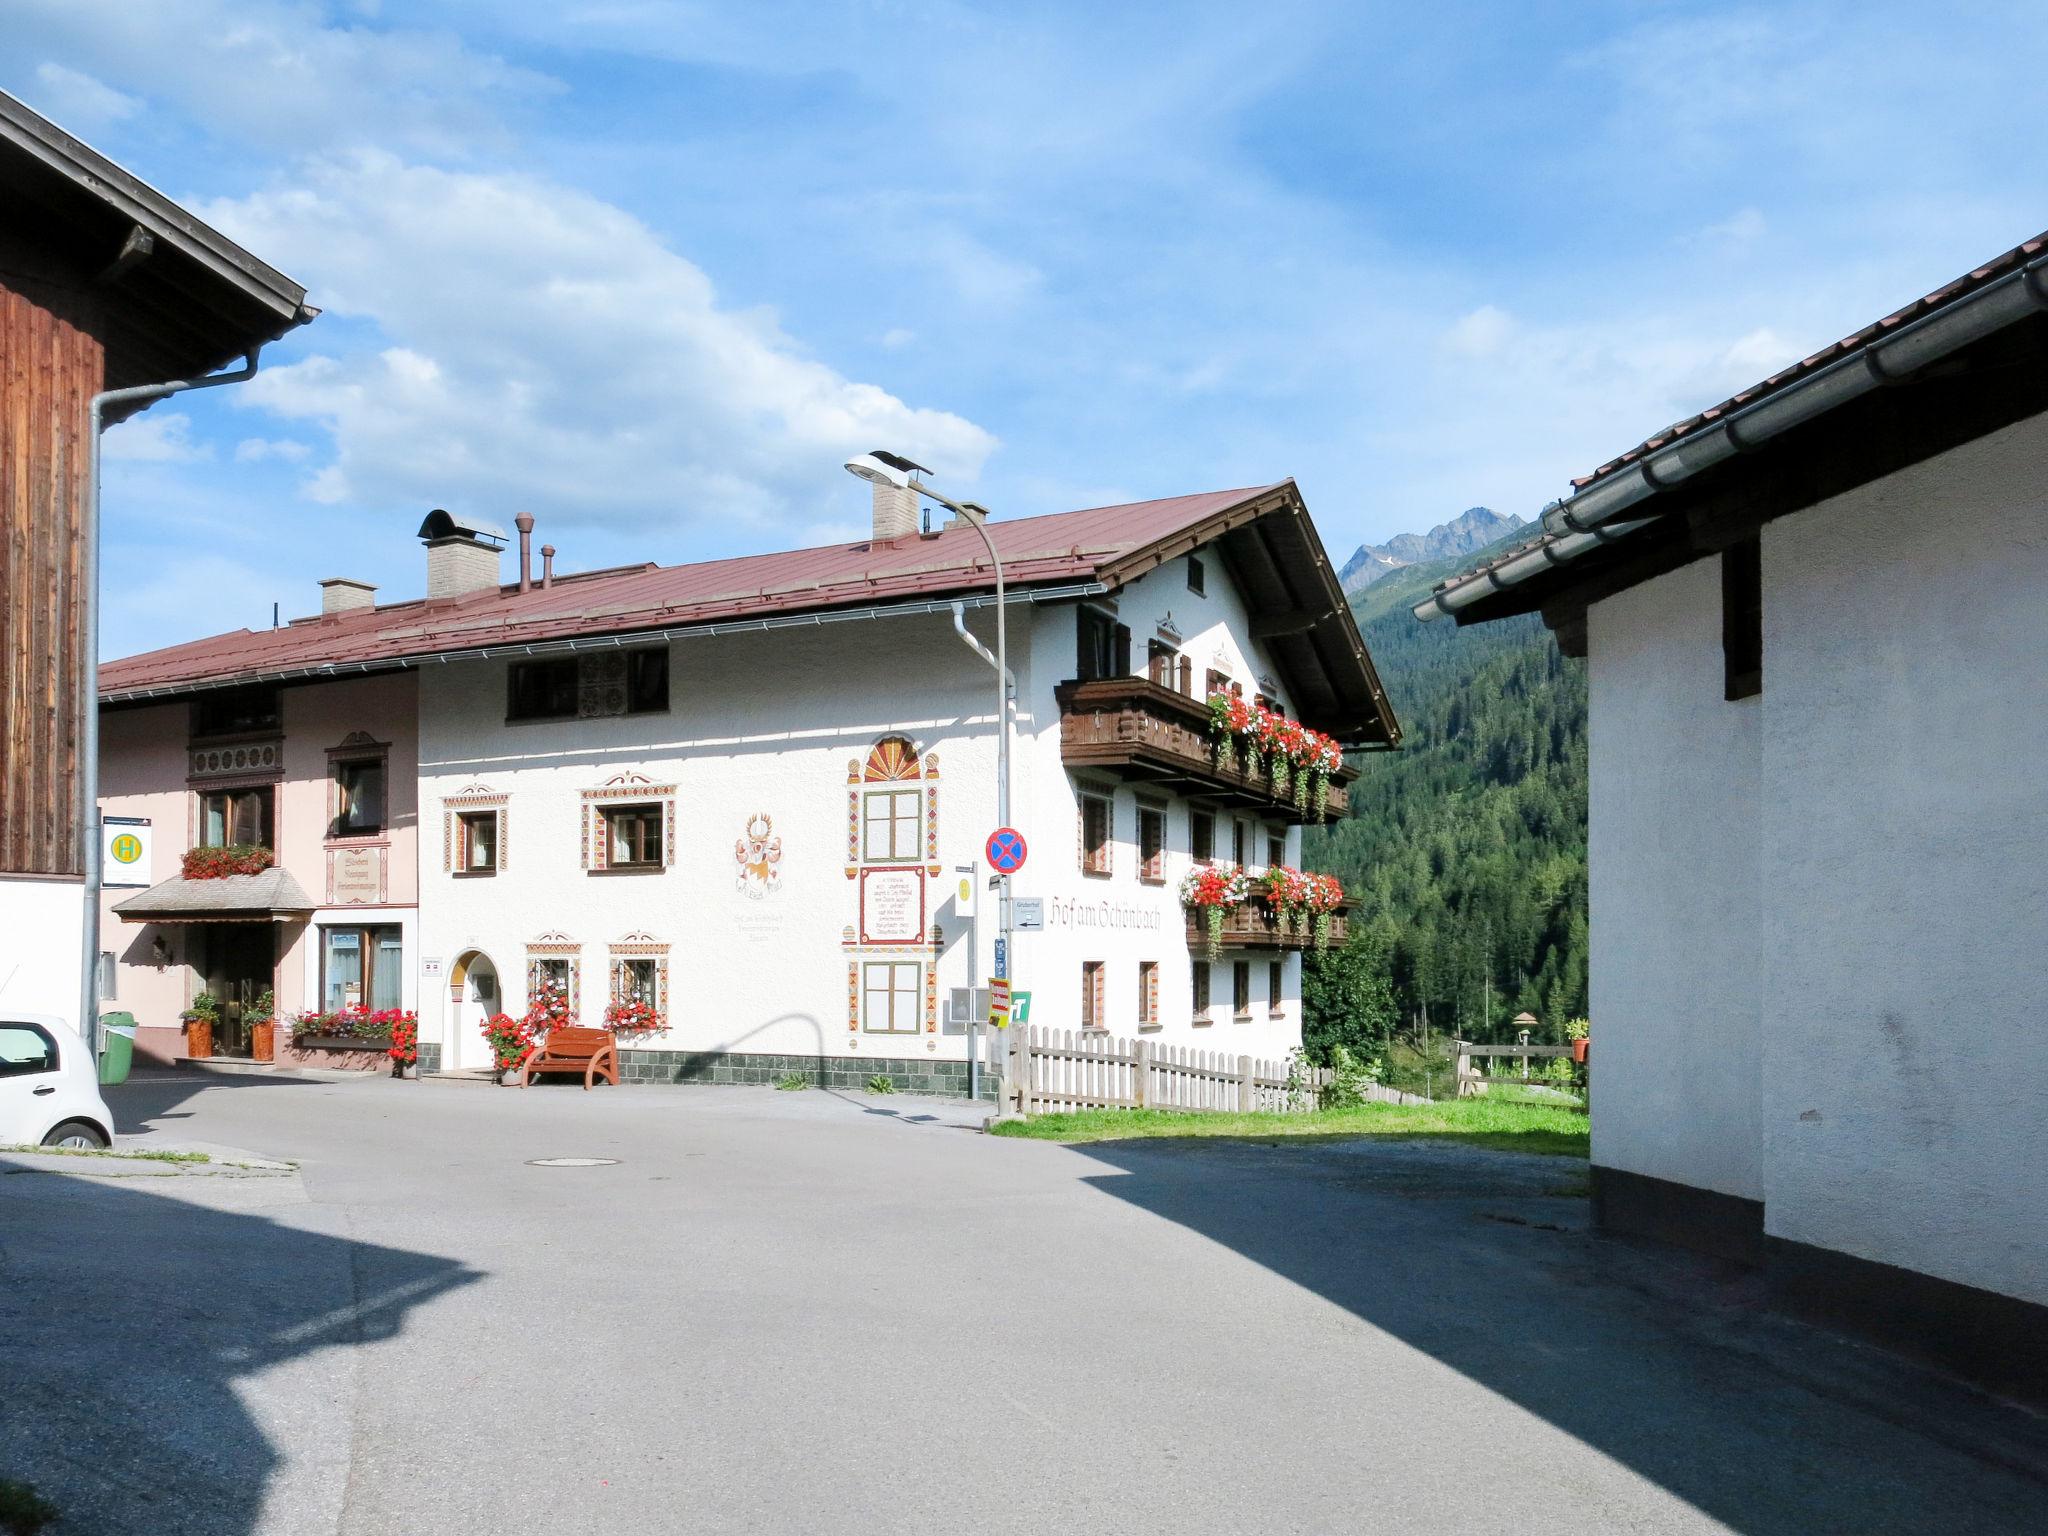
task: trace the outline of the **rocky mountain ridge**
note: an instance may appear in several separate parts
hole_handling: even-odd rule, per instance
[[[1363,544],[1339,570],[1340,584],[1347,593],[1355,593],[1394,572],[1415,564],[1452,558],[1480,550],[1524,526],[1526,520],[1513,514],[1503,515],[1483,506],[1474,506],[1423,534],[1403,533],[1379,545]]]

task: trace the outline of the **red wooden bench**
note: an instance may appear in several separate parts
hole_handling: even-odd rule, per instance
[[[521,1086],[529,1086],[535,1074],[549,1072],[581,1072],[586,1091],[599,1076],[614,1086],[618,1084],[616,1040],[608,1030],[591,1028],[557,1028],[524,1059]]]

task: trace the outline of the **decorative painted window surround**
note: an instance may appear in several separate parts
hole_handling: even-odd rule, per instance
[[[467,861],[461,817],[489,812],[495,819],[495,861],[491,873],[504,869],[509,865],[508,811],[509,795],[492,790],[486,783],[472,783],[455,795],[443,797],[444,819],[444,873],[484,875],[483,869],[471,869]]]
[[[882,896],[881,882],[913,879],[920,885],[943,874],[938,843],[939,765],[937,753],[921,752],[908,737],[893,733],[877,740],[864,759],[847,760],[847,836],[845,874],[854,887],[855,920],[842,931],[848,955],[848,1043],[856,1046],[862,1033],[913,1035],[919,1032],[914,1004],[916,971],[923,973],[923,1033],[935,1037],[938,1031],[936,955],[944,943],[940,928],[925,918],[916,938],[898,944],[868,938],[892,912],[908,914],[907,892],[889,892],[893,908],[870,913],[865,904]],[[925,898],[919,895],[915,910],[929,913]]]
[[[659,805],[663,824],[660,863],[631,866],[635,870],[645,869],[664,870],[675,865],[675,784],[656,784],[640,774],[628,771],[615,776],[600,787],[581,791],[581,867],[590,873],[610,871],[610,842],[605,814],[608,809],[645,804]]]
[[[390,743],[377,741],[366,732],[354,731],[345,736],[340,743],[325,750],[328,764],[327,841],[329,845],[389,844],[391,782],[388,763]],[[373,765],[380,770],[384,803],[379,809],[377,827],[359,832],[343,831],[340,823],[347,810],[344,769],[359,765]]]
[[[635,962],[653,967],[653,997],[644,999],[666,1017],[669,1004],[669,945],[644,932],[634,932],[609,945],[610,1000],[614,1002],[627,1000],[635,995],[633,971]]]
[[[557,931],[549,931],[527,943],[527,1006],[531,1006],[538,994],[541,982],[550,969],[558,969],[565,979],[572,1018],[581,1019],[580,971],[582,944]]]

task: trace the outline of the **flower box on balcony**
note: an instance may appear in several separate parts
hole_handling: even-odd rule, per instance
[[[1283,917],[1261,901],[1254,900],[1226,910],[1218,939],[1220,949],[1310,949],[1314,943],[1314,916],[1303,914]],[[1201,952],[1209,942],[1206,912],[1190,908],[1187,912],[1187,939],[1191,950]],[[1340,947],[1347,938],[1346,914],[1340,910],[1329,913],[1327,939],[1329,947]]]
[[[1055,691],[1061,710],[1062,760],[1067,766],[1107,769],[1130,781],[1150,783],[1166,790],[1254,809],[1283,821],[1299,822],[1311,819],[1289,789],[1279,790],[1269,769],[1248,773],[1245,754],[1221,762],[1208,704],[1139,676],[1061,683]],[[1340,819],[1348,809],[1345,785],[1357,776],[1348,766],[1329,776],[1325,810],[1327,819]]]

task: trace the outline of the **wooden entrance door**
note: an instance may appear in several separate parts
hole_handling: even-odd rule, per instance
[[[215,1054],[246,1058],[251,1054],[250,1025],[262,1015],[256,1010],[260,998],[273,987],[275,967],[275,935],[271,923],[220,924],[209,930],[207,989],[219,1002],[219,1018],[215,1033]]]

